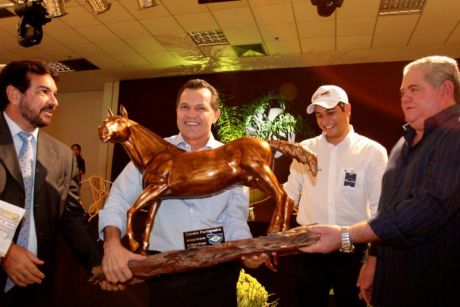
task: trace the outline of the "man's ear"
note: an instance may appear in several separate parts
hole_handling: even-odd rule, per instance
[[[17,88],[12,85],[8,85],[6,89],[6,93],[7,95],[8,101],[14,104],[19,104],[20,99],[22,94]]]
[[[454,86],[451,80],[445,80],[441,85],[442,92],[444,95],[449,96],[453,95],[454,90]]]
[[[214,124],[216,123],[219,118],[221,114],[221,113],[220,109],[216,109],[218,110],[215,110],[215,117],[213,123]]]
[[[346,103],[345,105],[344,103],[345,109],[346,111],[351,113],[351,104],[350,103]]]

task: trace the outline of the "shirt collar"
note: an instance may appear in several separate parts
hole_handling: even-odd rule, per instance
[[[20,127],[8,116],[6,112],[3,112],[3,114],[5,118],[5,120],[10,130],[12,136],[15,137],[19,132],[23,131],[21,127]],[[32,134],[35,140],[37,140],[38,134],[38,128],[36,128],[31,132],[26,132]]]
[[[426,135],[430,133],[438,127],[449,120],[453,116],[459,116],[460,110],[460,104],[456,104],[449,107],[431,117],[427,118],[424,123],[424,129],[423,133]],[[407,123],[403,125],[404,135],[405,140],[410,144],[415,136],[415,130],[410,126],[411,125]]]
[[[324,133],[322,133],[320,137],[323,142],[332,146],[338,146],[344,144],[349,144],[356,136],[356,134],[352,125],[348,125],[350,126],[350,129],[346,137],[339,143],[335,145],[328,142]]]
[[[179,133],[172,142],[173,144],[182,149],[190,150],[190,145],[184,140],[183,136]],[[211,133],[209,138],[205,146],[199,149],[201,150],[210,149],[220,147],[221,143],[217,141],[214,137],[212,133]]]

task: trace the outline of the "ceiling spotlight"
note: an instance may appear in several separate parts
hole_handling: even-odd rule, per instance
[[[14,8],[14,13],[20,17],[17,30],[18,36],[18,42],[21,46],[26,47],[30,47],[38,44],[42,41],[43,33],[42,26],[52,20],[47,16],[47,11],[40,0],[26,0],[24,1],[15,3]]]
[[[341,7],[344,0],[311,0],[311,3],[316,6],[317,6],[317,11],[319,15],[323,17],[327,17],[331,15],[335,10],[337,7]]]
[[[85,2],[88,4],[91,9],[92,13],[96,15],[103,13],[109,10],[111,6],[111,3],[107,0],[86,0]]]
[[[139,8],[139,9],[143,9],[159,5],[159,3],[155,0],[137,0]]]
[[[64,7],[64,0],[43,0],[43,1],[48,13],[48,16],[51,18],[61,17],[67,14]]]

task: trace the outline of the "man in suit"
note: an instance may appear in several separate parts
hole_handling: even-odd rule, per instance
[[[56,97],[57,87],[55,81],[57,74],[43,63],[32,61],[16,61],[5,66],[0,73],[0,150],[0,199],[11,204],[29,210],[29,218],[23,220],[17,229],[13,241],[7,250],[1,251],[0,288],[0,306],[39,306],[50,305],[50,279],[60,230],[76,256],[87,269],[100,263],[101,257],[95,238],[90,231],[89,226],[79,199],[78,175],[80,174],[70,148],[39,129],[48,125],[58,104]],[[24,133],[32,135],[31,149],[31,176],[24,175],[23,163],[18,160],[24,143],[20,136]],[[27,226],[26,243],[18,242],[19,233]],[[27,189],[26,178],[31,177],[31,189]]]

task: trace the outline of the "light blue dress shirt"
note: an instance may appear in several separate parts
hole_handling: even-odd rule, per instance
[[[30,224],[29,237],[27,249],[37,256],[37,239],[35,225],[33,206],[34,200],[34,193],[33,193],[31,201],[32,202],[30,216]],[[4,111],[3,113],[4,117],[12,135],[17,154],[19,160],[19,153],[23,142],[18,133],[23,131]],[[31,132],[27,132],[33,135],[32,141],[33,147],[33,151],[34,155],[32,169],[32,181],[34,185],[35,179],[35,170],[37,154],[37,146],[38,128],[37,128]]]
[[[184,249],[183,233],[189,231],[223,226],[226,241],[250,238],[251,234],[247,222],[249,203],[248,187],[235,186],[234,187],[226,189],[215,195],[203,198],[181,199],[166,199],[162,200],[155,219],[149,242],[149,250],[162,251]],[[120,229],[122,237],[126,234],[127,220],[127,211],[135,201],[142,191],[142,175],[131,161],[127,165],[114,182],[111,188],[109,196],[103,208],[99,213],[99,234],[103,240],[103,229],[108,226],[114,226]],[[185,142],[180,134],[164,139],[180,148],[190,151],[190,145]],[[203,150],[219,147],[223,145],[211,136]]]

